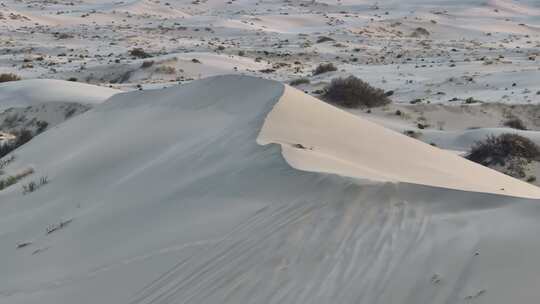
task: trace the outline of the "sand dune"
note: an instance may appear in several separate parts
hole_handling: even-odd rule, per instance
[[[333,173],[347,176],[385,181],[404,182],[469,191],[483,192],[533,198],[540,198],[540,188],[511,178],[503,174],[466,160],[454,154],[431,146],[401,134],[395,133],[368,121],[363,120],[333,107],[290,87],[286,87],[285,92],[265,123],[258,140],[262,144],[277,143],[282,145],[285,158],[295,167],[303,170]],[[299,143],[303,148],[294,147]]]
[[[7,175],[32,167],[35,172],[20,183],[48,176],[50,182],[33,193],[22,194],[19,183],[0,192],[0,268],[0,303],[88,303],[105,302],[138,304],[161,303],[354,303],[456,303],[476,299],[491,303],[528,302],[536,297],[539,246],[533,241],[540,230],[538,201],[479,192],[499,192],[481,179],[489,178],[506,186],[508,195],[535,197],[538,189],[453,157],[442,151],[410,140],[323,103],[276,82],[243,76],[219,76],[165,89],[117,94],[85,113],[50,129],[16,151],[17,158],[4,169]],[[445,188],[467,188],[463,191],[396,182],[367,184],[355,177],[423,182],[428,173]],[[410,164],[399,164],[409,171],[394,171],[388,158],[409,152]],[[470,178],[452,171],[456,168],[479,179],[462,186]],[[437,158],[455,168],[451,168],[432,161]],[[295,143],[304,145],[307,149],[294,148]],[[258,145],[275,141],[281,145]]]
[[[38,79],[34,80],[26,80],[13,82],[9,82],[0,84],[0,108],[29,106],[52,102],[76,102],[86,104],[90,104],[101,103],[113,95],[120,92],[117,90],[80,83],[57,80],[45,80]]]
[[[526,146],[533,156],[502,157],[488,165],[509,177],[460,158],[486,136],[516,132],[540,145],[540,17],[539,0],[174,0],[1,0],[0,5],[0,73],[7,73],[0,80],[25,79],[0,84],[0,171],[0,304],[246,304],[395,304],[538,303],[540,204],[540,162],[534,147]],[[333,79],[352,75],[389,94],[393,102],[377,108],[340,109],[319,100]],[[316,68],[323,63],[332,63],[334,72]],[[529,143],[524,138],[512,143]]]

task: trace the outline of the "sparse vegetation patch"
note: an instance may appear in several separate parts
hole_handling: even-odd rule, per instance
[[[17,183],[17,182],[25,177],[34,173],[34,170],[30,168],[23,171],[14,175],[11,175],[6,177],[2,179],[0,179],[0,191],[5,189]]]
[[[31,193],[37,190],[43,186],[49,183],[48,177],[46,176],[41,176],[38,182],[34,181],[32,181],[24,185],[23,186],[23,194],[26,194]]]

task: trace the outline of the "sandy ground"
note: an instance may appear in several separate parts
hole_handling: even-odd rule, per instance
[[[258,145],[256,140],[269,135],[290,139],[294,134],[275,132],[273,124],[293,116],[290,127],[301,128],[308,113],[298,116],[294,105],[312,98],[284,87],[281,83],[252,78],[228,76],[206,79],[178,87],[117,94],[104,103],[49,130],[15,151],[17,156],[3,168],[7,176],[32,168],[34,173],[0,192],[0,303],[89,303],[103,302],[140,304],[157,303],[382,303],[528,303],[537,298],[538,254],[538,200],[401,183],[369,183],[349,176],[316,172],[306,156],[303,171],[291,167],[284,144]],[[384,129],[319,101],[312,110],[346,123],[372,128],[372,136],[409,142],[408,147],[420,153],[435,153],[457,165],[468,161]],[[528,185],[482,167],[469,165],[465,173],[505,182],[508,189],[533,189]],[[336,129],[305,137],[314,150],[327,149],[325,135]],[[21,186],[47,175],[49,182],[24,195]]]
[[[394,100],[404,102],[419,99],[432,102],[442,102],[457,98],[463,100],[470,97],[483,101],[513,103],[533,103],[539,101],[540,84],[536,81],[539,69],[540,23],[537,13],[540,9],[536,1],[440,1],[434,0],[392,1],[218,1],[214,0],[174,1],[129,0],[120,2],[90,0],[68,1],[22,1],[2,0],[0,71],[15,72],[26,78],[76,79],[83,82],[129,89],[139,85],[150,87],[154,84],[163,85],[219,74],[239,73],[286,81],[307,76],[313,83],[302,88],[310,92],[337,75],[353,74],[381,88],[395,91]],[[320,62],[333,62],[339,69],[335,72],[313,76],[312,71]],[[135,48],[142,48],[146,54],[137,57],[129,53]]]
[[[540,143],[540,4],[533,0],[387,0],[383,1],[221,0],[82,0],[68,1],[0,0],[0,73],[14,73],[24,80],[0,84],[0,143],[13,141],[15,132],[25,128],[40,134],[0,162],[0,304],[106,303],[153,304],[184,303],[446,303],[534,303],[538,298],[538,213],[538,191],[540,162],[528,163],[520,181],[468,162],[463,157],[474,143],[491,135],[514,132]],[[354,75],[392,94],[393,104],[375,109],[339,109],[315,99],[333,78]],[[331,61],[337,70],[314,75],[316,66]],[[518,117],[528,130],[506,128],[505,121]],[[282,85],[301,78],[305,82],[292,88]]]

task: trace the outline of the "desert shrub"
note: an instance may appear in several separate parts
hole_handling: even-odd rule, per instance
[[[0,83],[12,81],[17,81],[22,79],[17,75],[12,73],[3,73],[1,74],[0,75]]]
[[[49,124],[47,123],[49,122],[43,121],[37,121],[36,126],[37,124],[37,128],[36,132],[39,133],[41,133],[45,131],[47,128]]]
[[[407,130],[402,133],[412,138],[418,139],[422,134],[423,133],[412,131],[414,130]]]
[[[481,101],[474,99],[476,98],[470,97],[465,100],[465,104],[471,104],[478,103]]]
[[[495,168],[504,173],[513,177],[518,178],[525,178],[526,176],[526,168],[528,164],[529,161],[526,159],[518,157],[512,157],[507,160],[506,165],[502,168],[503,169],[495,167]]]
[[[15,144],[19,146],[21,146],[26,143],[30,141],[33,137],[33,135],[31,131],[24,129],[17,132],[15,132],[16,138]]]
[[[313,72],[313,75],[317,75],[333,71],[337,71],[337,67],[335,67],[333,63],[322,63],[318,65]]]
[[[328,101],[344,107],[350,108],[367,107],[369,108],[383,106],[389,104],[391,101],[382,89],[375,88],[360,79],[353,76],[350,76],[346,78],[334,78],[329,85],[325,88],[325,92],[323,94],[323,98]]]
[[[424,28],[420,27],[418,27],[411,33],[411,37],[429,36],[430,35],[429,31]]]
[[[524,124],[523,121],[516,117],[512,118],[511,118],[504,122],[503,125],[508,127],[511,128],[521,130],[527,130],[527,129]]]
[[[77,109],[72,107],[65,109],[64,115],[65,119],[67,119],[74,115],[77,111]]]
[[[154,66],[154,61],[150,60],[151,61],[144,61],[141,66],[141,68],[147,68],[152,66],[153,64]]]
[[[505,166],[508,161],[512,158],[521,158],[529,161],[534,160],[540,160],[540,148],[533,142],[529,139],[516,134],[505,133],[498,136],[489,136],[483,141],[475,143],[466,157],[468,159],[486,166],[492,166],[496,165]]]
[[[303,84],[309,84],[310,82],[311,81],[307,78],[299,78],[297,79],[291,80],[289,84],[292,86],[297,86]]]
[[[317,39],[317,43],[321,43],[328,42],[333,41],[331,42],[335,41],[334,39],[326,36],[321,36]]]
[[[138,58],[148,58],[152,56],[149,54],[141,48],[135,48],[131,50],[130,49],[129,54],[132,56]]]
[[[73,35],[66,33],[61,33],[56,36],[59,39],[68,39],[73,38]]]
[[[7,143],[0,145],[0,158],[1,158],[7,155],[14,150],[14,145],[11,143]]]

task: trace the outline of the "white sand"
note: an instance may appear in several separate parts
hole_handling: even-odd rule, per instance
[[[54,102],[75,102],[85,104],[92,104],[101,103],[113,95],[122,91],[80,83],[58,80],[42,79],[37,79],[35,80],[26,80],[2,83],[0,85],[0,109],[4,109],[10,107],[21,107],[37,105]]]
[[[403,182],[470,191],[491,193],[533,198],[540,198],[540,188],[517,180],[469,161],[452,153],[439,149],[354,116],[320,101],[293,88],[287,86],[280,101],[269,115],[258,139],[260,144],[276,143],[281,144],[285,158],[295,168],[311,171],[332,173],[353,177],[386,181]],[[294,144],[300,144],[307,149],[294,148]]]
[[[112,0],[42,1],[1,0],[0,5],[0,73],[14,73],[28,80],[0,85],[0,122],[24,114],[22,125],[45,119],[52,127],[15,151],[16,160],[3,169],[0,179],[34,168],[35,173],[0,192],[0,304],[90,304],[101,303],[154,304],[191,303],[326,304],[330,303],[409,304],[538,303],[540,230],[538,188],[502,175],[455,156],[489,134],[513,131],[501,125],[510,112],[519,114],[531,130],[518,132],[540,143],[540,122],[535,110],[524,114],[507,107],[469,111],[459,107],[469,97],[488,103],[533,104],[540,103],[540,2],[536,0],[321,0],[317,1],[189,0]],[[354,75],[386,91],[393,90],[394,104],[368,113],[355,109],[348,114],[283,85],[303,76],[311,82],[297,87],[313,95],[335,77]],[[47,176],[50,182],[33,193],[23,194],[23,186]],[[312,76],[313,69],[321,62],[333,62],[339,70]],[[454,152],[443,151],[399,135],[406,130],[418,132],[421,140]],[[415,100],[449,107],[442,110],[405,106]],[[90,107],[94,109],[65,121],[66,106],[79,105],[79,114]],[[143,48],[149,58],[138,58],[129,53],[134,48]],[[411,37],[419,26],[430,34]],[[540,164],[526,173],[540,177]],[[85,84],[62,81],[74,77]],[[207,75],[238,75],[204,79]],[[322,35],[334,41],[317,42]],[[263,77],[277,82],[239,76]],[[439,119],[447,123],[439,130]]]
[[[428,172],[447,186],[464,186],[431,169],[421,168],[417,154],[411,154],[410,175],[393,171],[386,160],[381,164],[367,163],[358,153],[377,161],[390,154],[413,152],[426,158],[426,166],[434,165],[428,159],[438,156],[469,173],[501,182],[515,195],[535,196],[534,188],[455,158],[447,153],[410,140],[303,95],[276,82],[245,77],[231,76],[211,78],[168,89],[118,94],[106,102],[46,132],[16,151],[17,159],[4,170],[10,175],[31,166],[37,172],[0,193],[0,304],[107,303],[158,304],[171,303],[408,303],[530,303],[537,299],[540,245],[535,240],[540,230],[538,201],[513,197],[401,183],[366,183],[346,176],[295,170],[288,162],[305,170],[327,169],[351,176],[368,171],[356,168],[359,163],[384,180],[390,175],[422,179]],[[23,196],[21,185],[46,174],[51,182],[34,192]],[[279,135],[287,163],[277,145],[262,146],[255,143],[264,123],[260,138]],[[373,156],[378,142],[396,141],[405,145],[390,145],[399,151],[380,150],[381,156]],[[312,130],[299,137],[298,133],[315,114],[336,120],[311,120]],[[295,151],[283,142],[314,145],[314,151]],[[492,189],[476,179],[471,184],[490,193]],[[345,170],[338,158],[350,161],[352,169]],[[279,132],[276,123],[283,123],[288,132]],[[48,227],[63,227],[47,235]],[[358,145],[372,140],[372,146]],[[337,133],[345,125],[347,132]],[[300,152],[307,156],[299,161]]]

